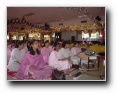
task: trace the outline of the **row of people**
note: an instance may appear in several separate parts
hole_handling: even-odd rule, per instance
[[[52,68],[57,68],[59,70],[64,70],[69,69],[71,68],[73,64],[79,65],[79,54],[81,51],[81,50],[78,43],[74,43],[74,48],[73,46],[70,50],[69,45],[70,44],[66,41],[65,40],[62,44],[58,42],[56,42],[50,46],[48,41],[45,42],[45,47],[41,47],[39,42],[36,40],[31,40],[30,43],[28,41],[27,46],[23,41],[19,41],[17,47],[12,49],[11,52],[12,50],[8,64],[8,70],[11,71],[17,72],[16,77],[19,79],[28,79],[31,75],[31,78],[35,79],[39,79],[46,78],[50,76],[52,72]]]

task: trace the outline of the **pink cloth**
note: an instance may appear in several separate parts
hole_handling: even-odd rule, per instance
[[[47,63],[49,58],[49,57],[50,56],[47,55],[43,56],[43,59],[45,63]]]
[[[50,54],[54,49],[54,47],[53,46],[49,46]]]
[[[82,48],[76,48],[78,49],[78,53],[82,52],[81,49]]]
[[[45,47],[44,46],[41,50],[41,53],[43,57],[44,62],[47,63],[49,58],[50,53],[50,49]]]
[[[55,52],[57,51],[53,50],[50,55],[49,57],[49,61],[48,64],[53,67],[58,69],[59,70],[63,70],[70,69],[71,65],[68,61],[68,60],[63,61],[59,61],[59,60],[61,57],[60,56],[60,52]]]
[[[23,79],[28,79],[29,78],[29,71],[31,74],[30,75],[32,75],[32,78],[36,80],[37,79],[44,79],[49,77],[50,75],[51,77],[52,69],[51,71],[52,68],[51,67],[46,65],[44,62],[42,55],[39,55],[35,54],[37,55],[32,55],[28,52],[25,56],[18,71],[16,75],[17,78],[22,80]],[[30,66],[33,66],[34,68],[33,72],[30,72],[29,69]]]
[[[38,49],[41,53],[41,49],[43,48],[39,47],[38,46]]]

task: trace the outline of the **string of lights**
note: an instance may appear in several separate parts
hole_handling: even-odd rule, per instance
[[[87,25],[81,25],[67,26],[57,27],[53,27],[49,28],[52,30],[44,30],[35,28],[33,29],[26,29],[22,30],[18,29],[9,29],[8,33],[12,33],[13,35],[19,33],[29,34],[32,33],[53,33],[57,32],[70,31],[78,31],[79,32],[84,31],[86,33],[90,32],[95,33],[97,31],[101,31],[101,27],[97,25],[93,24],[89,25],[91,24]]]
[[[94,18],[96,17],[90,13],[85,7],[68,7],[66,8],[74,11],[74,12],[81,13],[85,15],[92,21],[97,24],[100,24],[100,22]]]

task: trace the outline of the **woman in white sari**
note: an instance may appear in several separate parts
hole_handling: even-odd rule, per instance
[[[8,67],[7,67],[9,71],[12,71],[17,72],[21,63],[21,62],[23,59],[25,52],[24,48],[23,50],[24,46],[24,42],[23,41],[19,41],[21,42],[18,42],[18,44],[17,48],[14,48],[11,53],[11,56],[9,62]]]
[[[59,70],[65,70],[70,69],[71,65],[71,62],[68,61],[68,59],[62,59],[61,56],[60,51],[59,53],[60,48],[60,44],[58,43],[56,43],[54,44],[55,48],[51,53],[49,57],[49,59],[48,64],[53,67],[58,69]]]
[[[15,46],[15,42],[13,40],[11,44],[8,44],[7,49],[7,65],[9,61],[11,56],[11,53]]]
[[[71,59],[73,62],[73,64],[78,65],[79,65],[80,60],[79,55],[82,51],[81,52],[81,48],[79,48],[79,44],[77,43],[78,42],[74,43],[74,47],[71,49]]]
[[[69,48],[69,43],[66,41],[65,40],[62,44],[62,48],[59,50],[61,59],[66,59],[71,63],[72,63],[71,56],[71,52]]]

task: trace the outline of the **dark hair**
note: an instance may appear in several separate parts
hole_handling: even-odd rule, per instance
[[[49,40],[47,40],[44,42],[44,46],[47,44],[45,43],[49,43]]]
[[[61,43],[55,42],[54,45],[54,50],[56,50],[56,46],[60,44]]]
[[[78,42],[75,42],[73,43],[74,45],[79,44]]]
[[[13,39],[11,43],[15,43],[15,41]]]
[[[31,55],[35,55],[35,51],[33,50],[32,45],[29,50]],[[34,39],[33,40],[32,39],[30,43],[31,45],[34,44],[35,41],[39,42],[38,41]],[[40,53],[38,49],[36,49],[37,54],[39,55]]]
[[[55,42],[59,42],[59,41],[58,37],[55,41]]]
[[[68,43],[70,42],[64,41],[62,44],[63,49],[66,45],[66,44],[70,44]]]
[[[61,43],[55,42],[54,44],[54,48],[55,47],[59,44]]]
[[[24,41],[20,41],[16,43],[15,48],[17,48],[21,45],[24,44]]]
[[[27,41],[27,47],[28,51],[29,51],[31,47],[30,42],[31,41]],[[28,46],[28,44],[29,44],[29,45]]]
[[[47,40],[46,39],[45,44],[50,42]]]
[[[50,45],[54,45],[54,43],[55,42],[51,41]]]

